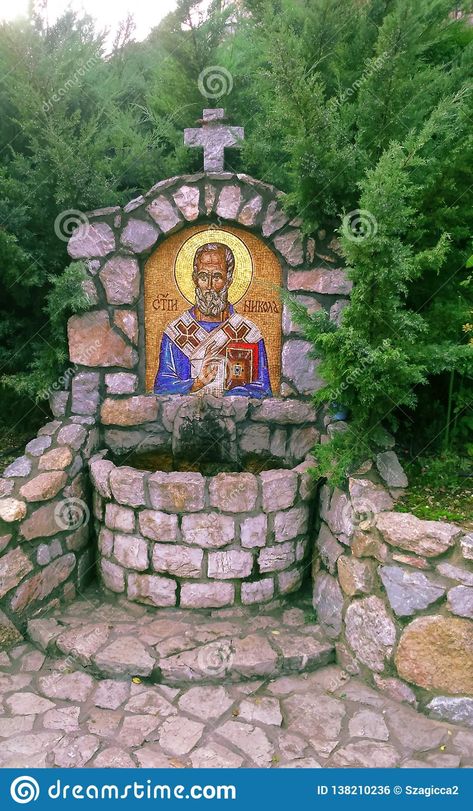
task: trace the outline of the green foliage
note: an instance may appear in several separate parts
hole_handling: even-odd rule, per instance
[[[403,512],[411,512],[420,518],[431,520],[439,520],[460,522],[468,529],[473,528],[471,509],[471,464],[464,457],[451,451],[438,457],[419,457],[409,468],[409,488],[405,495],[396,506],[397,510]]]

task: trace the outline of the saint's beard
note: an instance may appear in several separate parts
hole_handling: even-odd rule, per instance
[[[197,286],[195,290],[196,298],[196,307],[202,314],[214,317],[221,315],[227,307],[228,303],[228,286],[219,292],[213,290],[203,291],[199,288]]]

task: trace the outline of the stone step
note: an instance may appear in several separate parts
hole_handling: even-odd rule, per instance
[[[142,611],[136,605],[107,603],[101,598],[81,598],[55,615],[29,620],[28,636],[42,651],[60,659],[65,671],[84,670],[99,677],[142,677],[154,682],[176,687],[192,684],[233,683],[258,678],[270,679],[279,676],[312,671],[334,661],[334,649],[312,617],[307,615],[307,606],[277,606],[271,610],[241,609],[199,612],[174,609]]]

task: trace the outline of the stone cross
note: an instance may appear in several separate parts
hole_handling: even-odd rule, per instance
[[[193,147],[204,147],[204,172],[222,172],[224,168],[224,149],[231,147],[238,147],[244,138],[244,127],[222,125],[225,117],[223,108],[203,109],[203,119],[198,123],[202,123],[202,128],[184,128],[184,144]]]

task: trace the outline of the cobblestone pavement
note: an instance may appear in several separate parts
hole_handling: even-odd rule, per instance
[[[201,767],[261,767],[265,768],[344,767],[473,767],[473,730],[430,719],[368,687],[335,665],[328,665],[315,672],[249,681],[240,684],[198,685],[179,689],[146,682],[137,678],[103,679],[70,667],[70,659],[53,659],[28,643],[22,643],[0,655],[0,766],[5,767]]]

